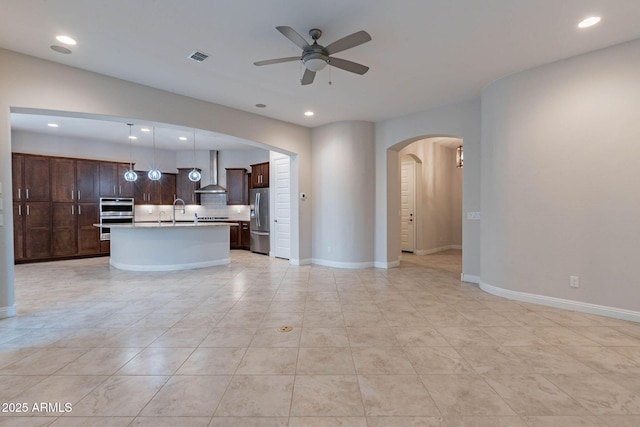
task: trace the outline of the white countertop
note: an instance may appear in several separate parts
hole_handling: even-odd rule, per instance
[[[238,226],[238,223],[226,222],[198,222],[197,224],[193,222],[176,222],[175,224],[171,222],[139,222],[131,224],[110,224],[106,226],[109,228],[125,228],[129,229],[140,228],[163,228],[186,227],[207,227],[230,226]],[[97,227],[100,227],[100,224],[92,224]]]

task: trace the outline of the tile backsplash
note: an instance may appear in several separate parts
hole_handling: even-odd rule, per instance
[[[201,194],[201,205],[186,205],[183,214],[181,205],[176,206],[176,220],[192,220],[196,212],[199,217],[206,216],[227,216],[230,220],[239,221],[249,221],[249,205],[226,205],[226,194]],[[169,221],[172,217],[173,205],[135,205],[135,222],[146,221]]]

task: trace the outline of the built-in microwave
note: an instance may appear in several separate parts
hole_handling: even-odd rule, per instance
[[[133,224],[135,214],[133,198],[100,198],[100,240],[110,240],[110,225],[121,224]]]

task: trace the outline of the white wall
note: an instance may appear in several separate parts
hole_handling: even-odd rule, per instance
[[[13,152],[77,158],[81,158],[128,163],[130,150],[128,146],[121,144],[113,144],[102,141],[89,141],[85,139],[71,138],[25,131],[12,131],[11,146]],[[153,149],[138,147],[132,147],[132,158],[135,170],[150,170],[153,165]],[[156,149],[155,156],[157,166],[163,172],[176,173],[176,151]],[[192,158],[194,153],[190,152]]]
[[[485,88],[482,97],[482,240],[481,281],[484,288],[511,297],[567,306],[585,311],[596,311],[615,316],[631,315],[640,321],[640,300],[638,292],[638,245],[640,241],[640,200],[638,196],[640,145],[640,40],[616,46],[519,73],[497,81]],[[569,275],[580,276],[580,288],[569,288]],[[622,310],[636,311],[632,315]]]
[[[0,50],[0,179],[3,187],[2,199],[6,208],[3,213],[5,226],[0,228],[0,318],[14,313],[13,286],[13,245],[11,201],[11,151],[10,108],[17,107],[29,109],[61,111],[87,115],[120,117],[135,120],[165,123],[223,133],[254,142],[267,148],[294,154],[292,164],[293,192],[308,191],[311,184],[311,131],[307,128],[218,105],[178,95],[137,84],[39,59],[5,50]],[[311,258],[311,214],[308,205],[295,205],[292,217],[292,261]]]
[[[373,123],[361,121],[349,121],[336,123],[314,128],[312,132],[312,168],[313,183],[311,196],[313,205],[313,263],[339,267],[358,268],[373,265],[374,207],[375,189],[373,185],[374,179],[374,154]]]
[[[476,99],[462,103],[436,108],[413,114],[376,123],[375,128],[376,147],[375,152],[376,195],[375,202],[376,209],[375,220],[375,265],[381,267],[399,266],[400,243],[399,216],[400,198],[399,192],[400,172],[398,164],[398,151],[412,142],[431,136],[451,136],[463,139],[465,150],[465,163],[463,172],[463,273],[465,280],[478,281],[480,274],[480,225],[478,221],[470,221],[466,219],[466,212],[480,211],[480,100]]]
[[[461,180],[462,170],[457,168],[455,162],[455,149],[436,143],[431,139],[423,139],[410,144],[399,152],[400,159],[410,155],[420,160],[416,172],[418,182],[416,186],[419,190],[416,195],[417,226],[416,253],[420,254],[431,253],[436,250],[462,245],[462,184]]]

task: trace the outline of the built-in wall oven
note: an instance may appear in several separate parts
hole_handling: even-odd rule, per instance
[[[100,240],[110,240],[110,226],[116,224],[134,224],[134,198],[100,198]]]

